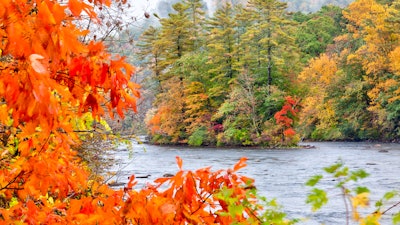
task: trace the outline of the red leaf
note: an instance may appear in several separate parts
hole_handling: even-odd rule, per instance
[[[291,128],[287,128],[289,129],[286,129],[283,133],[285,136],[290,137],[295,135],[297,133]]]
[[[90,93],[86,99],[84,111],[85,109],[85,111],[89,109],[90,106],[91,109],[93,114],[96,114],[98,112],[99,106],[96,98],[91,94]]]

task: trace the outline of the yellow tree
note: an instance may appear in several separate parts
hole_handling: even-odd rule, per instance
[[[331,55],[323,54],[317,58],[312,59],[309,64],[299,75],[300,82],[307,84],[308,90],[308,96],[306,96],[302,103],[303,107],[300,117],[301,125],[307,127],[314,127],[316,133],[321,132],[332,132],[332,129],[335,129],[338,122],[335,113],[334,107],[331,101],[326,101],[326,97],[328,97],[327,88],[337,80],[338,64],[337,62],[338,58],[336,55]],[[333,137],[338,135],[337,133]]]
[[[370,99],[370,105],[367,109],[374,114],[374,123],[382,129],[395,129],[391,124],[399,122],[393,111],[397,107],[387,101],[393,98],[393,89],[397,87],[397,78],[393,76],[392,72],[396,63],[392,60],[399,45],[400,36],[396,28],[395,18],[398,13],[398,9],[396,9],[396,4],[380,4],[373,0],[360,0],[349,5],[348,10],[343,13],[345,17],[349,22],[348,29],[354,38],[362,41],[363,43],[355,52],[347,57],[348,64],[356,64],[361,65],[366,75],[364,79],[368,82],[371,87],[367,94]]]

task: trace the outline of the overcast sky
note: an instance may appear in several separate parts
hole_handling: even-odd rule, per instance
[[[137,11],[144,11],[154,9],[156,8],[158,1],[159,0],[130,0],[132,6],[138,9]]]
[[[157,2],[158,4],[159,0],[129,0],[129,1],[134,8],[135,6],[135,12],[140,12],[142,13],[144,11],[154,12],[154,11],[157,7]],[[210,1],[206,0],[205,0],[206,3]]]

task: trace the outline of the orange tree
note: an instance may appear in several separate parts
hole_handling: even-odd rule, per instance
[[[149,186],[139,191],[133,189],[135,182],[133,175],[124,189],[114,190],[105,185],[89,179],[88,171],[82,164],[71,146],[80,142],[73,126],[74,120],[90,111],[95,119],[100,119],[106,109],[112,118],[116,112],[122,118],[126,110],[136,110],[136,100],[139,96],[138,85],[129,81],[134,72],[134,68],[125,62],[124,58],[108,53],[102,42],[91,41],[84,44],[84,37],[89,32],[78,28],[74,22],[84,16],[89,16],[93,21],[102,22],[96,15],[95,10],[111,5],[110,0],[93,0],[86,3],[80,0],[70,0],[66,3],[53,0],[1,0],[0,5],[0,136],[0,224],[198,224],[261,223],[265,217],[275,224],[288,224],[280,213],[270,213],[276,211],[266,210],[260,215],[260,204],[256,203],[252,180],[235,173],[245,165],[245,159],[240,160],[232,169],[213,172],[208,168],[195,171],[182,171],[182,161],[178,158],[179,171],[173,178],[157,180],[155,186]]]

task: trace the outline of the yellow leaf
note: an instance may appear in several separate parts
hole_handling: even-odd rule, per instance
[[[363,192],[351,198],[351,203],[352,201],[353,208],[362,207],[367,207],[369,204],[369,193],[367,192]]]
[[[381,213],[377,212],[379,213],[374,213],[369,215],[365,218],[360,221],[360,225],[379,225],[380,223],[379,224],[379,220],[381,217]]]

